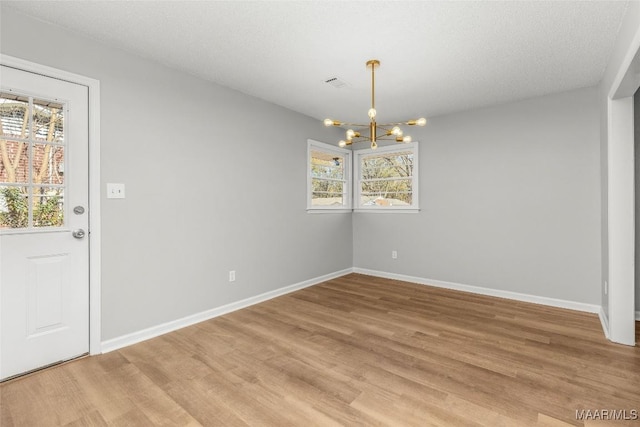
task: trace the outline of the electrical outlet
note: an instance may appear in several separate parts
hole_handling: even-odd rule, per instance
[[[608,295],[608,283],[606,280],[604,284],[604,289],[605,295]]]
[[[393,250],[391,254],[392,259],[396,259],[398,258],[398,254],[396,250]]]
[[[236,279],[236,274],[235,270],[231,270],[230,272],[229,270],[229,282],[234,282]]]

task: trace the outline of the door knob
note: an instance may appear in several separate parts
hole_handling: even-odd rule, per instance
[[[73,237],[77,239],[82,239],[85,235],[85,231],[82,229],[76,229],[78,230],[73,230],[72,233]]]

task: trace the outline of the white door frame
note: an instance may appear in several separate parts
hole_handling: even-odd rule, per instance
[[[609,122],[608,141],[608,234],[609,256],[609,338],[615,342],[628,345],[635,345],[634,253],[635,249],[634,157],[634,129],[633,96],[617,99],[608,98],[608,118]]]
[[[89,268],[89,351],[92,355],[101,353],[101,225],[100,204],[101,196],[100,173],[100,84],[98,80],[35,63],[11,56],[0,54],[0,64],[14,68],[86,86],[88,87],[89,109],[89,127],[88,131],[89,139]]]
[[[607,92],[607,112],[608,130],[607,141],[608,163],[608,207],[609,293],[608,303],[609,313],[609,337],[612,342],[635,346],[635,273],[634,268],[635,240],[634,141],[634,106],[633,97],[640,84],[640,77],[636,71],[640,65],[640,29],[634,36],[629,48],[610,88],[605,88]]]

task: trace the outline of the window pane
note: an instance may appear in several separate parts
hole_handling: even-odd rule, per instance
[[[398,178],[409,177],[413,175],[413,153],[409,151],[404,152],[395,152],[387,154],[379,154],[362,157],[361,162],[361,175],[362,179],[384,178]]]
[[[361,189],[360,206],[407,206],[412,204],[412,179],[401,179],[399,180],[365,181],[361,181]]]
[[[63,115],[64,111],[60,103],[41,100],[33,100],[33,108],[34,106],[33,118],[34,140],[59,143],[64,143],[64,138],[63,125],[64,119]]]
[[[344,205],[344,182],[340,181],[332,181],[317,179],[313,178],[312,181],[312,205],[317,206],[325,206]]]
[[[32,204],[33,216],[33,227],[59,227],[64,225],[64,211],[63,207],[64,199],[64,189],[52,187],[35,187],[33,190]]]
[[[345,182],[339,181],[323,180],[314,178],[312,180],[312,192],[326,192],[343,193],[344,183]]]
[[[23,141],[18,141],[0,140],[0,182],[7,183],[27,183],[29,179],[28,172],[28,144]]]
[[[328,193],[312,192],[312,206],[343,206],[344,202],[343,193]]]
[[[340,155],[327,153],[318,151],[311,151],[311,177],[323,178],[344,179],[344,157]]]
[[[0,229],[5,229],[26,228],[28,225],[28,204],[27,199],[28,191],[27,187],[18,187],[0,186]]]
[[[2,136],[24,139],[28,137],[28,116],[27,112],[29,107],[28,98],[4,92],[0,94],[0,120],[2,124]]]
[[[34,144],[33,155],[33,180],[34,184],[64,184],[64,146],[48,144]]]

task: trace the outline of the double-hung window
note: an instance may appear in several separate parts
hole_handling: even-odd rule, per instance
[[[352,151],[316,141],[308,140],[307,209],[311,211],[340,211],[351,210],[351,187]]]
[[[418,199],[418,143],[411,143],[377,148],[376,150],[368,149],[354,151],[355,174],[356,178],[354,193],[354,210],[363,211],[415,211],[419,210]]]
[[[350,150],[308,139],[307,176],[307,210],[311,212],[347,211],[374,212],[415,212],[419,211],[418,196],[418,143],[394,145],[372,149]]]

